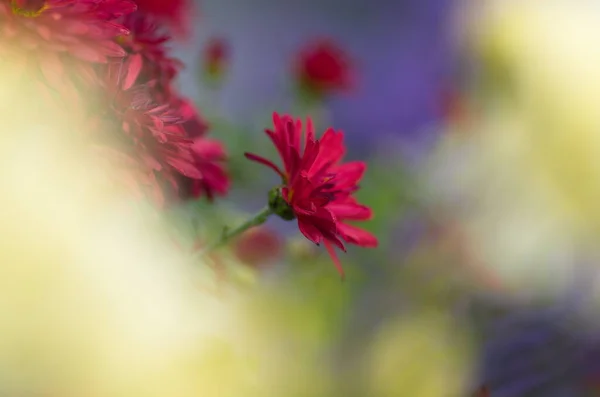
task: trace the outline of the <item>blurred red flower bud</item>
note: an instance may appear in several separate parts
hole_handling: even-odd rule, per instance
[[[228,44],[223,38],[212,37],[207,43],[203,52],[203,61],[204,75],[207,81],[214,84],[217,84],[221,82],[228,66],[230,55],[230,49]]]
[[[302,91],[307,94],[320,97],[333,92],[347,90],[351,85],[351,67],[349,59],[346,53],[338,46],[333,42],[329,40],[318,40],[309,44],[299,52],[297,59],[295,61],[295,73]]]
[[[235,254],[239,260],[254,268],[263,268],[271,264],[280,258],[283,252],[283,243],[282,238],[278,236],[275,232],[265,227],[258,227],[249,230],[240,236],[240,237],[235,243],[233,249]]]

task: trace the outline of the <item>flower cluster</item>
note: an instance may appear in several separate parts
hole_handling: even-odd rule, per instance
[[[358,161],[341,163],[346,151],[343,140],[344,134],[329,127],[320,139],[316,138],[311,120],[308,118],[305,133],[302,127],[302,122],[286,115],[282,117],[276,113],[273,116],[274,130],[265,130],[276,148],[283,162],[283,170],[268,159],[246,152],[247,158],[265,165],[275,171],[282,178],[282,185],[274,190],[270,200],[270,206],[275,213],[286,220],[297,219],[299,229],[306,238],[318,245],[324,243],[338,270],[343,277],[343,269],[333,247],[346,251],[344,242],[364,247],[376,247],[378,243],[376,237],[366,231],[345,222],[348,221],[363,221],[372,218],[371,208],[358,203],[352,194],[359,189],[358,183],[366,170],[366,163]]]
[[[122,181],[138,194],[151,198],[160,206],[170,199],[205,196],[209,198],[228,191],[229,180],[224,168],[225,150],[218,141],[206,138],[207,125],[191,103],[177,92],[175,81],[182,64],[168,55],[169,35],[154,14],[162,10],[153,6],[159,2],[123,0],[0,0],[0,35],[0,62],[22,73],[22,78],[34,82],[35,89],[63,100],[69,108],[85,113],[84,130],[95,148],[123,171]],[[174,7],[167,10],[174,15]],[[87,103],[81,111],[80,103]]]

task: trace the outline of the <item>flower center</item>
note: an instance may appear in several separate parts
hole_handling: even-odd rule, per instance
[[[36,17],[40,15],[47,7],[46,0],[11,0],[11,4],[12,10],[14,14],[26,17]]]

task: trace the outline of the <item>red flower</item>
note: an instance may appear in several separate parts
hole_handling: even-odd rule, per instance
[[[137,12],[129,15],[123,20],[123,24],[132,33],[128,36],[122,36],[119,41],[123,47],[130,55],[137,54],[141,55],[143,63],[142,68],[138,77],[138,83],[143,84],[149,84],[153,86],[155,91],[155,95],[162,96],[162,101],[170,101],[175,94],[173,91],[172,84],[183,64],[179,60],[169,57],[165,45],[171,38],[168,34],[160,33],[158,25],[141,13]]]
[[[229,186],[229,180],[223,168],[225,156],[223,147],[217,142],[197,139],[205,134],[208,127],[190,101],[179,96],[171,86],[180,66],[179,62],[167,56],[165,43],[169,40],[169,36],[158,34],[157,26],[137,12],[125,18],[125,25],[131,29],[132,35],[121,40],[124,47],[131,55],[123,62],[111,64],[107,70],[107,87],[114,99],[116,117],[123,122],[123,129],[128,138],[134,138],[137,157],[145,164],[148,171],[157,176],[158,182],[168,182],[176,196],[184,198],[188,196],[197,197],[205,195],[211,200],[216,194],[225,194]],[[164,190],[165,184],[159,183],[155,185]]]
[[[324,243],[338,270],[343,275],[343,270],[335,252],[334,245],[346,251],[343,241],[365,247],[376,247],[378,242],[375,236],[361,229],[346,223],[347,220],[361,221],[370,219],[373,215],[371,209],[358,203],[351,195],[359,189],[358,184],[366,168],[366,164],[362,162],[341,163],[345,150],[342,132],[337,132],[330,128],[326,131],[320,140],[315,138],[312,122],[308,118],[306,131],[304,135],[300,119],[295,121],[289,116],[280,116],[275,112],[273,118],[275,130],[265,130],[276,147],[283,162],[283,170],[270,161],[254,154],[246,153],[247,158],[267,166],[282,176],[283,185],[276,196],[271,197],[270,204],[277,214],[286,219],[297,218],[299,228],[305,237],[316,244]],[[303,134],[305,143],[303,151],[301,142]]]
[[[239,240],[237,240],[233,248],[235,254],[241,261],[250,266],[256,268],[263,268],[275,261],[283,254],[283,243],[281,238],[274,232],[262,226],[256,228],[250,229],[241,235]]]
[[[183,127],[186,131],[188,137],[196,139],[203,136],[207,133],[209,126],[208,122],[201,116],[196,108],[189,100],[182,98],[177,98],[176,102],[183,119]]]
[[[153,187],[152,197],[159,198],[159,204],[164,201],[166,184],[176,193],[179,187],[177,177],[182,176],[193,179],[203,179],[204,176],[198,167],[194,153],[193,140],[188,137],[181,124],[182,120],[180,111],[169,103],[160,104],[154,100],[152,87],[135,83],[142,68],[141,55],[130,56],[123,64],[112,64],[107,68],[105,79],[107,83],[110,112],[98,116],[104,117],[104,125],[112,123],[117,125],[107,129],[121,132],[107,142],[108,146],[123,153],[129,158],[134,159],[135,166],[125,167],[130,171],[135,167],[135,175],[145,174],[145,184]]]
[[[211,38],[208,42],[204,50],[203,57],[204,63],[204,71],[208,80],[218,83],[222,78],[229,63],[229,48],[227,43],[225,40],[218,38]]]
[[[189,33],[189,18],[192,12],[192,4],[191,0],[136,0],[140,11],[145,14],[154,17],[159,20],[166,22],[175,32],[182,36],[187,36]]]
[[[299,54],[295,64],[295,72],[301,87],[314,95],[320,96],[331,92],[348,89],[351,83],[350,64],[348,57],[342,49],[331,41],[325,40],[320,40],[312,43],[303,49]]]
[[[194,178],[191,182],[191,189],[190,193],[193,198],[198,198],[205,195],[209,200],[213,199],[215,195],[226,195],[229,189],[230,181],[223,164],[227,157],[223,145],[217,141],[202,137],[194,140],[192,149],[195,167],[201,172],[201,178]]]
[[[116,36],[128,34],[128,30],[114,21],[118,18],[135,10],[135,4],[128,0],[86,0],[82,1],[70,0],[2,0],[0,4],[0,20],[2,40],[0,40],[0,58],[6,59],[9,63],[29,72],[36,71],[54,88],[61,89],[76,76],[80,77],[93,75],[93,70],[89,63],[105,63],[111,59],[125,56],[125,52],[115,41]]]
[[[194,161],[197,168],[202,173],[202,177],[198,179],[178,178],[180,186],[179,197],[184,200],[192,198],[197,198],[205,196],[212,201],[216,195],[225,195],[229,192],[230,180],[224,166],[227,156],[224,147],[220,142],[205,137],[208,130],[208,124],[200,115],[197,110],[189,100],[182,98],[176,98],[174,102],[182,119],[181,127],[183,128],[187,137],[193,140],[192,148]]]

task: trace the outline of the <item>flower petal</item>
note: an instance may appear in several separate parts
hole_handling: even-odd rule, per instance
[[[374,248],[378,246],[378,240],[375,236],[368,232],[364,230],[354,226],[346,224],[340,223],[338,225],[338,232],[346,242],[363,247]]]
[[[326,240],[325,242],[325,246],[336,268],[340,274],[342,280],[345,279],[345,273],[340,261],[335,250],[335,249],[330,242]]]
[[[255,155],[255,154],[245,152],[244,155],[249,160],[257,162],[266,166],[270,168],[280,175],[284,180],[285,178],[285,174],[272,162],[260,156]]]

